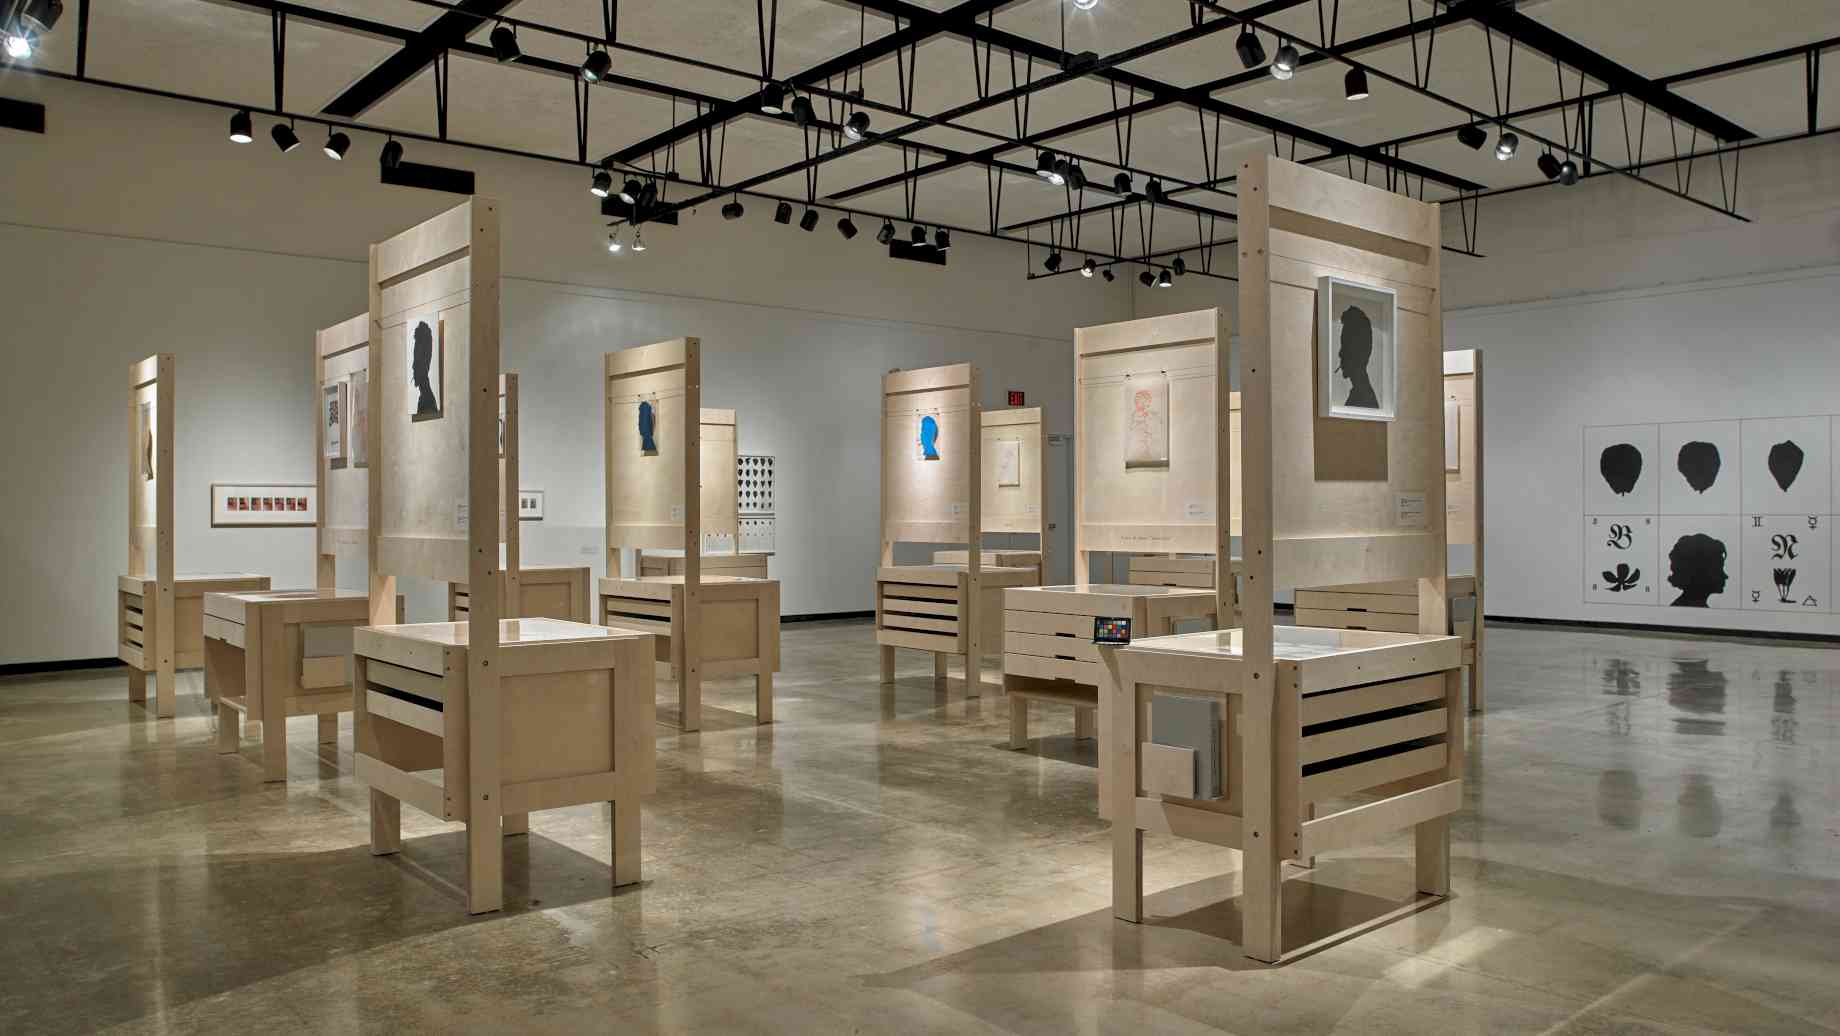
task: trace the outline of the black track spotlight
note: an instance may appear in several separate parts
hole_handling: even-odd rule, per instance
[[[4,32],[4,54],[9,59],[19,61],[28,60],[33,56],[38,44],[38,34],[22,26],[8,26]]]
[[[618,198],[629,206],[636,205],[644,187],[637,178],[627,178],[623,184]]]
[[[1519,144],[1518,135],[1508,130],[1504,129],[1498,138],[1495,155],[1498,160],[1505,161],[1512,159],[1517,152]]]
[[[871,122],[869,114],[865,111],[857,110],[847,119],[844,128],[845,135],[856,142],[864,140],[869,136]]]
[[[490,34],[489,41],[496,60],[501,64],[516,61],[522,55],[515,31],[509,26],[498,24]]]
[[[298,136],[290,125],[285,123],[276,123],[271,130],[271,136],[278,149],[283,153],[287,153],[298,147],[300,142]]]
[[[948,230],[942,227],[936,229],[934,235],[934,245],[936,249],[942,252],[949,250],[952,244],[950,234]]]
[[[1156,280],[1156,286],[1160,288],[1168,288],[1172,286],[1173,282],[1171,273],[1167,268],[1160,273]]]
[[[1292,44],[1285,42],[1278,49],[1269,68],[1270,74],[1275,78],[1281,81],[1286,81],[1293,77],[1300,62],[1300,55]]]
[[[1109,268],[1107,268],[1100,272],[1102,277],[1108,283],[1115,281],[1115,273]]]
[[[811,232],[815,230],[820,218],[818,213],[815,209],[807,208],[802,215],[799,221],[799,225],[801,229],[807,232]]]
[[[587,82],[594,83],[602,81],[611,70],[613,64],[610,57],[605,50],[592,50],[580,67],[581,78]]]
[[[884,224],[878,230],[876,234],[876,241],[880,244],[886,246],[891,244],[894,240],[896,235],[896,231],[891,221],[885,220]]]
[[[1236,41],[1235,48],[1244,68],[1251,69],[1263,64],[1266,59],[1266,53],[1263,45],[1256,33],[1249,27],[1243,27]]]
[[[1086,185],[1087,181],[1082,169],[1078,163],[1069,162],[1065,175],[1066,182],[1075,190],[1083,190]]]
[[[252,143],[253,135],[252,116],[248,110],[239,110],[233,114],[230,120],[229,132],[228,136],[231,141],[241,144]]]
[[[1478,150],[1487,142],[1487,133],[1480,125],[1470,124],[1458,129],[1456,136],[1459,142],[1474,150]]]
[[[656,182],[648,179],[641,187],[636,198],[636,207],[641,210],[650,209],[656,205],[658,193]]]
[[[1138,275],[1139,282],[1145,287],[1151,287],[1155,285],[1156,279],[1155,274],[1147,268]]]
[[[789,224],[791,221],[793,209],[790,203],[785,201],[780,201],[776,206],[774,214],[774,221],[779,224]]]
[[[389,139],[381,150],[379,160],[382,168],[388,170],[394,170],[398,168],[402,161],[404,153],[403,145],[399,142]]]
[[[52,31],[63,13],[62,0],[23,0],[25,2],[5,5],[18,13],[16,20],[4,29],[4,50],[7,57],[16,60],[26,60],[32,57],[42,36]]]
[[[324,154],[329,158],[336,161],[342,161],[350,146],[351,141],[348,135],[341,131],[332,131],[329,135],[322,149]]]
[[[926,231],[924,227],[916,223],[910,230],[910,240],[913,245],[923,245],[926,240]]]
[[[721,210],[722,217],[729,222],[739,219],[744,215],[745,209],[741,202],[736,198],[723,206]]]
[[[1345,92],[1345,98],[1350,101],[1366,100],[1370,95],[1366,71],[1358,67],[1351,67],[1344,76]]]
[[[1083,261],[1081,268],[1081,276],[1088,279],[1093,278],[1097,272],[1097,264],[1095,259],[1089,257]]]
[[[1051,151],[1042,150],[1038,155],[1036,170],[1036,174],[1043,179],[1051,182],[1059,175],[1055,168],[1055,158]]]
[[[1549,181],[1558,179],[1562,170],[1561,162],[1549,151],[1543,151],[1536,161],[1537,168]]]
[[[1165,201],[1166,197],[1165,192],[1160,180],[1152,178],[1147,182],[1145,192],[1147,198],[1154,204],[1159,204]]]
[[[763,85],[761,93],[760,111],[766,114],[775,115],[782,114],[784,107],[785,89],[780,83],[768,82]]]
[[[1578,166],[1574,160],[1568,158],[1560,164],[1560,171],[1558,179],[1561,184],[1567,186],[1573,186],[1578,182],[1580,174]]]
[[[592,175],[590,191],[596,198],[607,198],[612,192],[613,179],[610,172],[605,169],[599,169]]]
[[[1116,192],[1122,196],[1129,196],[1133,190],[1132,178],[1129,173],[1121,171],[1114,176],[1113,185]]]
[[[1054,273],[1058,272],[1062,264],[1063,260],[1062,254],[1057,250],[1052,250],[1043,263],[1044,269],[1050,273]]]
[[[799,127],[804,128],[810,125],[815,119],[815,113],[809,97],[800,94],[792,99],[790,109],[795,121]]]
[[[858,229],[847,213],[838,220],[836,226],[838,231],[845,241],[852,240],[858,233]]]
[[[1185,260],[1179,255],[1174,258],[1171,268],[1175,276],[1180,277],[1185,275],[1187,271],[1187,266]]]

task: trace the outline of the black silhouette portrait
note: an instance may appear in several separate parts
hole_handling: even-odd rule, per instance
[[[1350,382],[1350,390],[1345,402],[1345,406],[1372,409],[1378,409],[1379,403],[1368,368],[1373,352],[1373,329],[1368,315],[1358,307],[1350,305],[1341,315],[1341,332],[1338,355],[1338,363],[1340,374]]]
[[[152,481],[156,478],[154,448],[153,406],[149,403],[143,403],[140,408],[141,422],[141,441],[143,476],[143,481]]]
[[[1617,443],[1604,448],[1600,455],[1600,474],[1612,490],[1618,495],[1628,495],[1639,481],[1643,467],[1643,457],[1639,448],[1629,443]]]
[[[1787,492],[1798,476],[1802,468],[1805,458],[1803,450],[1792,440],[1786,440],[1772,446],[1768,455],[1768,469],[1781,490]]]
[[[1679,538],[1669,553],[1670,572],[1667,581],[1682,593],[1671,605],[1685,607],[1708,607],[1709,596],[1724,592],[1728,579],[1725,567],[1727,552],[1724,543],[1704,533],[1693,533]]]
[[[654,455],[658,452],[655,437],[656,417],[654,405],[648,401],[641,401],[638,407],[638,430],[641,440],[641,451],[647,455]]]
[[[433,329],[427,321],[417,321],[413,329],[411,356],[411,384],[419,396],[411,418],[417,422],[442,418],[441,403],[437,383],[441,372],[436,364],[435,337]]]
[[[1692,489],[1698,493],[1705,493],[1716,481],[1721,469],[1721,458],[1717,445],[1702,441],[1691,441],[1682,445],[1677,456],[1677,469]]]

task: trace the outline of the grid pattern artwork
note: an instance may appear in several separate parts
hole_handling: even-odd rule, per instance
[[[768,455],[738,454],[736,467],[739,538],[738,551],[745,553],[771,553],[775,551],[776,531],[774,494],[775,458]]]
[[[1832,593],[1840,581],[1832,529],[1840,517],[1840,463],[1834,448],[1840,441],[1840,417],[1825,415],[1585,427],[1583,433],[1584,601],[1594,603],[1786,612],[1837,613]]]

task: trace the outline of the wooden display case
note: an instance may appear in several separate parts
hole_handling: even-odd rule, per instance
[[[310,715],[317,717],[320,743],[336,743],[338,714],[354,707],[350,677],[350,629],[368,621],[368,594],[364,591],[316,590],[207,594],[203,602],[205,690],[217,713],[217,750],[225,755],[239,751],[243,719],[260,726],[264,780],[286,780],[287,718]]]
[[[176,575],[174,540],[175,504],[175,399],[176,361],[172,354],[158,354],[129,365],[128,572],[119,577],[116,589],[118,625],[117,658],[128,667],[128,700],[145,703],[149,673],[155,677],[157,719],[176,716],[176,671],[182,668],[198,668],[204,664],[203,595],[218,591],[267,590],[269,577],[246,573]]]
[[[501,576],[501,593],[506,594],[505,613],[519,617],[547,617],[585,623],[592,622],[591,589],[591,569],[587,566],[526,566],[519,568],[515,582],[517,598],[513,607],[508,594],[511,581]],[[470,616],[470,593],[465,583],[449,584],[448,615],[450,621],[466,621]]]
[[[779,667],[779,582],[703,572],[707,535],[738,543],[734,460],[736,447],[734,411],[701,408],[700,341],[686,338],[608,353],[604,359],[607,577],[598,583],[601,622],[606,626],[658,634],[657,660],[668,664],[678,688],[680,728],[687,733],[701,728],[703,678],[718,675],[752,675],[756,681],[756,723],[772,723],[773,674]],[[639,555],[656,550],[678,550],[681,573],[632,577],[624,559],[627,548]],[[704,435],[713,439],[714,468],[704,464]]]
[[[371,852],[378,855],[401,851],[400,802],[444,821],[466,823],[469,859],[499,859],[501,836],[526,832],[529,812],[599,802],[612,804],[613,888],[641,880],[641,800],[655,788],[652,650],[648,635],[559,620],[538,618],[498,620],[494,694],[473,693],[469,623],[437,623],[358,628],[354,634],[355,734],[358,776],[371,786]],[[469,868],[468,911],[478,913],[500,908],[503,888]]]
[[[1002,594],[1009,588],[1033,584],[1035,573],[1024,568],[982,568],[974,578],[970,566],[950,565],[886,566],[878,570],[876,586],[876,631],[881,650],[881,681],[886,684],[894,681],[894,649],[898,647],[934,653],[935,678],[945,679],[947,657],[957,655],[966,658],[967,696],[978,696],[981,678],[973,659],[1002,644]]]
[[[704,574],[760,579],[769,578],[770,552],[741,552],[738,498],[738,424],[735,410],[703,407],[700,412],[699,475],[700,519],[704,530],[700,572]],[[685,552],[682,547],[637,549],[636,569],[640,577],[686,575]]]

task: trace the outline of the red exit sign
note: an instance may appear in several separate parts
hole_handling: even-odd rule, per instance
[[[1020,390],[1009,390],[1007,394],[1009,407],[1020,407],[1025,405],[1025,392]]]

